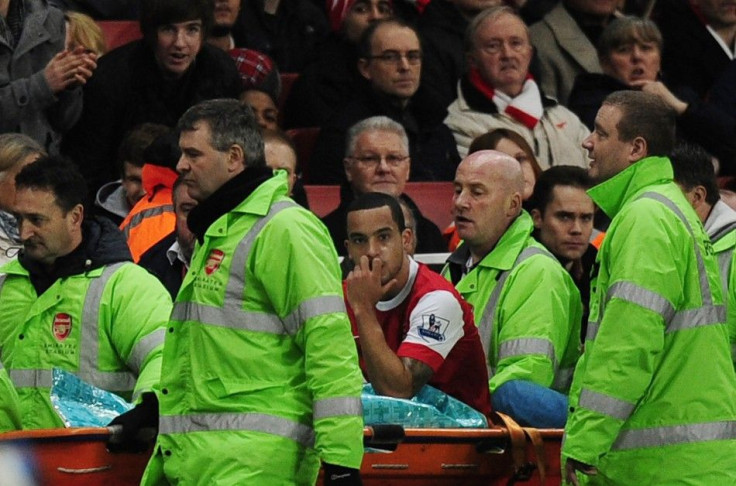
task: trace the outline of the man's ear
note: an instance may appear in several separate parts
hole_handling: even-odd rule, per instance
[[[360,58],[358,61],[358,65],[357,65],[359,73],[366,79],[370,81],[371,80],[371,76],[368,67],[370,61],[369,60],[364,58]]]
[[[70,222],[74,228],[80,227],[84,219],[84,208],[82,204],[78,204],[72,208],[69,213],[70,217]]]
[[[522,201],[521,194],[517,191],[512,194],[509,198],[506,216],[514,218],[519,215],[522,207]]]
[[[537,229],[541,228],[542,222],[542,215],[540,210],[535,208],[530,211],[530,214],[533,220],[534,227]]]
[[[348,158],[344,158],[343,161],[344,170],[345,170],[346,179],[348,183],[352,182],[352,177],[350,173],[350,166],[351,162]]]
[[[689,195],[691,199],[691,203],[694,208],[698,208],[705,202],[707,195],[707,191],[705,187],[701,185],[697,185],[691,190]]]
[[[228,151],[228,169],[230,172],[239,170],[245,167],[246,161],[246,157],[243,149],[240,145],[236,144],[232,144]]]
[[[629,164],[632,164],[648,156],[648,145],[646,141],[643,137],[637,136],[631,143],[631,148],[629,158]]]
[[[402,244],[404,251],[408,254],[412,254],[412,241],[414,234],[412,229],[407,227],[403,230],[401,234],[402,240]]]

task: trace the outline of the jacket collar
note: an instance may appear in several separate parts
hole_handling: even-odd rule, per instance
[[[142,171],[142,175],[143,187],[150,201],[153,197],[157,188],[161,186],[172,189],[177,177],[177,173],[173,170],[167,167],[158,166],[153,164],[144,164]]]
[[[736,212],[727,205],[723,201],[719,200],[711,209],[710,213],[704,224],[704,227],[708,235],[714,243],[724,236],[728,233],[736,229]]]
[[[672,182],[673,178],[673,170],[669,159],[665,157],[652,156],[637,161],[624,170],[607,180],[590,189],[588,193],[594,201],[609,217],[613,218],[622,208],[628,202],[638,195],[642,190],[651,185]]]

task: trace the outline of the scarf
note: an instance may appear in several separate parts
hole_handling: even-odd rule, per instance
[[[487,98],[494,103],[500,113],[505,113],[531,130],[536,126],[543,114],[543,108],[540,91],[536,83],[529,74],[525,81],[520,94],[513,98],[495,89],[484,81],[476,68],[471,68],[469,74],[469,80],[471,84]]]

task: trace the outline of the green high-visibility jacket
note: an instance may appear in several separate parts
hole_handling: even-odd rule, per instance
[[[0,361],[0,433],[21,429],[21,418],[19,400],[17,393],[11,382],[9,376]]]
[[[260,485],[315,484],[321,461],[358,469],[362,460],[363,419],[360,398],[362,380],[350,324],[345,311],[337,256],[325,226],[312,214],[286,197],[287,185],[283,172],[261,184],[230,212],[219,217],[207,228],[202,245],[197,244],[193,259],[176,300],[165,343],[160,396],[160,425],[156,452],[144,476],[143,484],[256,484]]]
[[[473,307],[475,319],[488,360],[491,393],[509,380],[525,380],[566,393],[569,389],[573,370],[580,352],[579,340],[582,311],[582,304],[578,290],[569,274],[554,256],[532,237],[533,223],[528,213],[523,211],[510,226],[490,253],[483,258],[469,273],[457,282],[457,276],[469,257],[469,250],[463,245],[450,256],[442,274],[456,283],[456,288]]]
[[[613,219],[597,257],[598,274],[592,281],[590,316],[584,353],[576,369],[570,399],[571,412],[568,419],[562,455],[598,467],[598,475],[585,478],[589,484],[622,485],[736,485],[736,378],[731,361],[719,274],[710,241],[694,211],[672,180],[673,172],[668,158],[649,156],[588,191],[593,199]]]
[[[705,229],[712,242],[714,252],[717,258],[723,291],[727,301],[727,322],[731,346],[732,359],[736,367],[736,267],[734,263],[736,244],[736,211],[727,206],[724,202],[719,200],[711,209],[710,213],[704,224]]]
[[[50,402],[51,372],[54,367],[61,368],[100,388],[117,393],[127,399],[137,399],[142,392],[152,390],[159,380],[165,325],[171,309],[171,298],[157,279],[142,268],[130,262],[115,263],[57,280],[41,295],[37,295],[26,269],[16,260],[0,268],[0,345],[2,349],[2,360],[18,392],[24,429],[63,427],[63,423]]]

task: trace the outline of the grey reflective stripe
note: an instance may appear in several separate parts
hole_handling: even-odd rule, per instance
[[[285,328],[288,333],[294,335],[305,322],[311,318],[327,314],[347,311],[346,310],[343,297],[337,295],[332,296],[321,296],[310,299],[303,302],[290,314],[283,319]]]
[[[612,450],[621,450],[651,447],[658,447],[681,444],[736,439],[736,421],[715,422],[670,426],[622,431],[613,445]]]
[[[574,367],[570,367],[568,368],[559,368],[556,373],[552,387],[555,390],[560,390],[564,391],[569,390],[571,385],[574,371]]]
[[[669,301],[657,293],[645,288],[631,282],[615,282],[608,290],[606,300],[607,302],[614,298],[621,299],[641,306],[663,316],[666,322],[670,322],[676,311]]]
[[[12,382],[16,388],[27,388],[31,387],[36,388],[50,388],[52,385],[52,370],[36,369],[10,369],[8,372]]]
[[[136,379],[130,372],[105,372],[99,370],[99,313],[102,300],[102,295],[108,282],[115,272],[128,262],[121,262],[106,266],[99,277],[91,279],[85,298],[82,315],[80,351],[78,377],[100,388],[110,391],[130,391],[135,387]],[[117,325],[126,325],[139,323],[117,323]]]
[[[734,249],[735,248],[731,247],[724,251],[717,254],[718,264],[719,268],[724,298],[726,301],[728,294],[728,284],[731,268]]]
[[[360,397],[340,397],[336,398],[329,398],[315,401],[313,405],[313,417],[314,421],[330,417],[341,416],[358,416],[362,417],[362,403]]]
[[[519,255],[510,269],[500,273],[495,286],[491,294],[484,310],[478,327],[479,335],[486,357],[489,357],[489,348],[493,332],[496,310],[504,284],[510,273],[521,263],[525,260],[535,255],[540,254],[545,255],[551,258],[555,258],[550,253],[543,249],[535,247],[526,247]]]
[[[158,346],[164,344],[165,334],[165,329],[157,329],[144,337],[137,343],[133,349],[127,362],[128,366],[137,374],[140,374],[141,369],[144,362],[150,353],[154,349]]]
[[[585,340],[588,341],[592,341],[596,338],[600,325],[600,320],[596,321],[588,321],[588,327],[587,325]]]
[[[553,364],[555,371],[557,370],[557,362],[553,343],[546,339],[540,338],[518,338],[502,342],[499,347],[498,359],[499,361],[505,358],[534,354],[540,354],[546,356]]]
[[[671,321],[667,326],[666,331],[668,333],[707,325],[722,324],[726,321],[726,306],[717,306],[709,305],[698,308],[685,310],[677,312]]]
[[[664,195],[654,192],[645,192],[639,198],[648,198],[658,201],[668,207],[683,223],[691,235],[695,252],[698,270],[700,287],[704,306],[710,305],[713,303],[711,290],[702,254],[690,223],[677,205]]]
[[[629,418],[636,405],[607,395],[584,388],[581,391],[578,405],[585,408],[622,421],[626,421]]]
[[[288,419],[272,415],[257,413],[224,413],[216,414],[195,414],[175,416],[161,416],[159,420],[159,434],[176,434],[209,431],[249,431],[266,433],[286,438],[294,441],[305,447],[314,447],[314,432],[311,427]]]
[[[166,213],[174,213],[174,205],[163,205],[143,210],[130,218],[128,224],[122,230],[126,238],[127,239],[131,231],[140,224],[147,218],[157,216]]]
[[[2,289],[6,280],[7,276],[7,274],[0,274],[0,294],[2,291]]]

